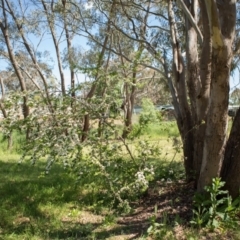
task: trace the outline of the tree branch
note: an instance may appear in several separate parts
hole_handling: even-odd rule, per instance
[[[188,9],[184,2],[182,1],[184,0],[178,0],[178,1],[180,4],[182,8],[182,9],[192,25],[197,33],[201,44],[203,43],[203,36],[200,29],[199,28],[196,22],[191,13]],[[206,0],[208,1],[210,0]]]

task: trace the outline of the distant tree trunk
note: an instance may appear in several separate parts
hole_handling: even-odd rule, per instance
[[[25,33],[22,28],[22,24],[18,21],[18,17],[17,17],[15,12],[12,8],[11,4],[6,0],[9,12],[11,15],[15,23],[19,33],[21,37],[25,47],[26,51],[28,52],[34,66],[35,66],[36,70],[41,78],[43,82],[44,86],[44,88],[48,105],[49,110],[52,114],[54,111],[54,109],[51,102],[48,86],[46,77],[45,76],[38,64],[36,57],[33,50],[32,51],[31,45],[27,39],[25,35]],[[29,77],[32,81],[30,74]],[[36,85],[35,81],[34,84]]]
[[[144,49],[144,45],[140,42],[139,45],[136,55],[133,65],[132,72],[132,81],[130,85],[127,82],[125,86],[126,91],[125,92],[126,96],[125,105],[125,118],[124,120],[125,124],[124,129],[122,134],[122,138],[127,138],[128,134],[131,132],[132,128],[132,120],[133,110],[135,102],[136,89],[137,77],[137,69],[139,65],[139,61],[142,55]],[[139,27],[141,28],[140,35],[141,39],[144,39],[146,33],[146,29],[148,17],[150,9],[150,2],[149,0],[146,13],[143,19],[143,24]],[[130,90],[129,92],[129,88],[130,86]]]
[[[63,8],[64,14],[63,12],[64,18],[64,27],[67,44],[67,48],[68,54],[67,52],[68,58],[68,62],[70,70],[70,74],[71,88],[71,98],[72,96],[71,102],[71,106],[73,107],[75,100],[76,95],[75,91],[75,80],[74,65],[75,65],[73,57],[72,41],[72,37],[68,28],[68,24],[66,14],[67,9],[66,8],[66,2],[62,2],[63,4]]]
[[[108,112],[108,109],[104,109],[104,111],[101,115],[99,120],[98,121],[98,136],[99,138],[102,137],[103,132],[107,116]],[[105,80],[103,88],[101,95],[102,99],[104,99],[105,93],[106,95],[107,87],[106,80]],[[109,56],[105,69],[106,73],[108,69],[108,66],[110,58],[110,53]]]
[[[5,1],[1,0],[2,4],[3,18],[4,16],[3,23],[0,19],[0,26],[7,48],[10,60],[13,67],[18,78],[22,92],[26,92],[27,91],[25,79],[22,74],[21,70],[19,69],[17,60],[15,56],[14,50],[13,50],[9,36],[9,26],[8,19],[6,11]],[[23,114],[25,119],[29,114],[29,107],[27,103],[28,99],[27,96],[24,96],[23,99]],[[28,139],[29,135],[29,130],[27,130],[26,135],[26,139]]]
[[[8,142],[7,149],[10,150],[12,149],[13,144],[12,131],[9,133],[8,140]]]
[[[12,132],[11,130],[7,137],[8,141],[8,144],[7,147],[9,151],[12,147],[13,143],[12,135]],[[4,99],[1,99],[0,102],[0,108],[2,112],[4,118],[7,118],[7,113],[4,107],[4,105],[2,101]],[[2,83],[2,79],[0,76],[0,82]],[[4,92],[3,94],[4,91],[2,91],[2,96],[4,96]],[[1,83],[2,88],[3,86]]]
[[[88,114],[84,116],[84,121],[83,125],[82,134],[81,141],[83,142],[87,139],[88,133],[90,126],[90,118],[89,114]]]
[[[94,95],[96,90],[97,84],[97,82],[99,78],[99,73],[101,66],[102,68],[104,55],[105,54],[108,42],[111,35],[111,22],[114,20],[116,8],[115,9],[116,3],[116,2],[117,1],[113,0],[109,13],[109,18],[107,22],[106,33],[101,51],[99,55],[99,56],[97,64],[97,72],[95,75],[95,82],[93,83],[89,92],[87,95],[86,99],[91,99]],[[84,116],[83,121],[82,136],[81,140],[82,142],[86,140],[89,131],[90,125],[90,118],[89,114],[88,114]]]
[[[57,36],[54,24],[54,19],[52,14],[54,14],[51,12],[49,13],[50,10],[45,1],[41,0],[43,8],[44,8],[44,12],[46,15],[47,20],[49,29],[50,29],[51,35],[53,41],[56,54],[57,58],[58,68],[60,74],[61,84],[61,91],[63,96],[67,95],[66,94],[65,79],[65,78],[63,70],[61,55],[60,50],[59,43],[59,39],[58,41]]]
[[[2,112],[4,118],[7,118],[7,113],[5,109],[4,105],[3,101],[4,103],[5,94],[5,90],[3,80],[0,76],[0,82],[2,97],[0,100],[0,108]],[[12,137],[12,130],[7,137],[8,141],[8,145],[7,147],[9,151],[11,149],[13,144]]]
[[[128,134],[131,132],[132,128],[132,117],[134,104],[136,87],[134,85],[136,81],[136,76],[133,72],[133,82],[132,80],[133,85],[131,87],[130,94],[129,91],[129,85],[127,82],[125,87],[126,89],[125,91],[126,97],[124,109],[124,115],[125,113],[124,120],[124,127],[123,131],[122,136],[123,139],[127,138]]]

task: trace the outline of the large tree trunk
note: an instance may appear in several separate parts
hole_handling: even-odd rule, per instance
[[[197,34],[197,33],[193,26],[190,22],[186,17],[186,48],[187,70],[187,79],[188,91],[192,115],[192,117],[195,124],[197,121],[197,99],[196,97],[198,94],[200,86],[199,69],[198,49]],[[194,0],[191,4],[189,2],[188,7],[194,19],[196,23],[197,22],[197,18],[198,0]]]
[[[202,45],[200,65],[200,87],[198,93],[196,94],[197,106],[197,116],[195,137],[194,154],[194,160],[195,182],[195,186],[196,188],[199,177],[202,163],[203,153],[204,140],[206,128],[207,115],[209,106],[209,98],[211,78],[211,71],[212,49],[212,44],[208,18],[207,15],[207,10],[205,4],[200,0],[201,12],[202,26],[204,37]]]
[[[212,68],[209,109],[207,119],[206,131],[204,141],[203,157],[200,175],[198,183],[198,191],[203,191],[205,186],[211,184],[212,178],[219,176],[221,165],[223,159],[226,140],[228,117],[229,78],[232,57],[232,46],[234,38],[236,19],[236,7],[233,1],[226,1],[220,5],[217,6],[216,2],[212,0],[205,0],[206,7],[207,9],[212,41]]]
[[[189,96],[192,115],[193,124],[195,127],[191,130],[194,136],[190,141],[194,141],[193,162],[193,176],[195,180],[195,185],[197,185],[197,180],[199,177],[201,166],[202,155],[203,145],[203,139],[205,132],[205,124],[201,124],[204,117],[203,114],[199,114],[198,107],[200,95],[199,93],[202,86],[200,79],[199,70],[198,45],[197,33],[194,26],[186,16],[186,28],[187,32],[186,39],[186,48],[187,70],[187,74],[188,92]],[[191,4],[189,1],[185,0],[186,6],[189,10],[194,21],[196,24],[198,21],[198,12],[197,14],[198,6],[198,1],[194,0]],[[207,53],[205,50],[207,43],[206,41],[209,40],[204,37],[203,49],[203,53]],[[206,63],[206,59],[204,59],[204,64]],[[203,62],[202,60],[200,67]],[[200,42],[202,43],[202,39]]]
[[[178,100],[178,105],[179,110],[178,115],[176,115],[178,127],[180,132],[183,144],[184,162],[185,169],[186,173],[186,177],[187,181],[191,181],[194,177],[193,175],[194,171],[193,166],[194,141],[193,124],[191,112],[188,104],[186,84],[185,67],[180,45],[177,34],[172,3],[172,0],[169,0],[168,7],[169,20],[170,28],[170,32],[172,40],[173,62],[173,69],[174,83],[175,83]]]
[[[225,188],[229,191],[230,195],[234,198],[239,196],[240,182],[240,163],[239,159],[240,155],[240,133],[239,135],[240,129],[240,109],[238,109],[237,113],[234,119],[232,128],[230,134],[229,139],[226,146],[224,158],[222,166],[221,175],[222,180],[226,182]]]
[[[231,131],[228,140],[225,151],[224,159],[222,165],[221,174],[222,180],[226,182],[226,189],[229,190],[230,195],[234,198],[239,196],[240,182],[240,160],[239,162],[240,154],[240,110],[239,108],[234,119]],[[226,15],[231,22],[235,21],[236,15],[236,13],[235,4],[231,3],[233,4],[227,8],[225,6],[221,6],[221,13]],[[226,30],[230,27],[226,24],[224,31],[224,35],[228,36],[230,35],[228,31]],[[229,24],[231,23],[230,21]]]

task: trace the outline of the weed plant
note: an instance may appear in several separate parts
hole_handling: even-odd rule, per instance
[[[206,226],[212,230],[217,228],[226,226],[233,227],[237,226],[237,222],[234,221],[235,215],[234,213],[239,212],[240,201],[240,197],[236,198],[233,202],[231,196],[229,196],[228,191],[222,189],[225,184],[220,178],[214,178],[211,185],[206,187],[205,188],[206,193],[196,193],[194,199],[194,204],[195,208],[193,211],[194,217],[191,223],[199,228]]]

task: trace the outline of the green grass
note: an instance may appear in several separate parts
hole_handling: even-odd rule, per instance
[[[31,239],[37,240],[48,239],[90,239],[127,239],[128,235],[133,230],[127,226],[119,225],[116,221],[117,215],[111,213],[106,202],[100,202],[101,196],[92,196],[93,200],[87,195],[85,195],[82,186],[77,184],[75,177],[57,165],[54,166],[50,174],[46,176],[42,174],[45,168],[45,162],[38,162],[36,166],[32,166],[28,163],[24,163],[20,165],[16,164],[18,158],[9,156],[7,161],[0,159],[0,174],[1,178],[0,189],[0,239],[6,240]],[[159,178],[174,178],[179,179],[180,175],[179,166],[176,162],[171,165],[172,172],[170,174],[167,162],[158,162],[159,166],[157,173]],[[182,235],[188,236],[186,239],[202,239],[195,236],[204,236],[210,234],[203,231],[200,232],[194,229],[184,227]],[[163,225],[158,231],[158,236],[161,235],[163,239],[175,239],[172,230],[176,228],[169,225]],[[239,239],[239,233],[236,229],[231,235],[232,239]],[[137,239],[150,239],[144,234]],[[225,239],[213,235],[212,239]],[[220,236],[229,236],[225,231]],[[86,185],[84,186],[85,192],[89,191]],[[98,203],[103,204],[100,210]]]
[[[1,158],[0,165],[0,174],[1,178],[0,189],[1,196],[0,201],[0,239],[91,239],[91,236],[94,236],[93,230],[98,228],[98,225],[102,227],[114,220],[113,218],[108,216],[107,203],[100,201],[103,194],[96,191],[94,194],[88,187],[79,185],[74,175],[68,172],[58,165],[54,165],[49,175],[44,175],[45,162],[38,162],[36,166],[32,166],[28,163],[16,164],[16,158],[9,159],[6,161]],[[98,206],[99,202],[103,205],[101,209]],[[106,236],[103,231],[102,235]]]
[[[0,201],[0,216],[0,231],[4,238],[5,239],[21,239],[21,235],[31,239],[47,239],[51,234],[53,238],[60,236],[62,231],[63,223],[60,219],[79,206],[75,205],[78,200],[79,196],[78,186],[76,186],[74,177],[67,173],[60,167],[56,165],[52,168],[52,173],[47,176],[43,175],[45,164],[40,162],[36,166],[32,166],[28,163],[17,164],[15,157],[7,160],[2,157],[0,163],[0,174],[1,178],[0,189],[1,196]],[[73,234],[74,230],[70,230],[69,235]]]
[[[152,138],[161,138],[166,137],[164,138],[173,137],[177,137],[179,136],[179,132],[175,121],[165,121],[167,122],[154,123],[149,125],[146,130],[145,132]]]
[[[3,155],[5,151],[6,152],[12,154],[21,154],[22,152],[22,147],[25,142],[25,134],[21,133],[18,131],[14,131],[12,134],[12,145],[10,149],[8,149],[8,142],[7,137],[6,137],[2,134],[0,134],[0,155]]]
[[[86,166],[90,166],[86,161],[82,160],[80,167],[84,174],[79,177],[74,170],[64,169],[60,163],[55,163],[49,173],[45,174],[46,163],[45,159],[38,160],[34,166],[27,160],[19,164],[20,154],[24,136],[14,133],[14,144],[11,151],[7,151],[7,146],[5,141],[0,142],[1,151],[0,156],[0,240],[5,240],[31,239],[35,240],[50,239],[98,239],[111,239],[115,240],[126,239],[134,232],[134,227],[119,224],[117,220],[120,215],[116,210],[116,206],[111,193],[108,189],[106,179],[103,178],[94,167],[87,169]],[[148,163],[153,165],[155,170],[155,177],[150,184],[151,189],[160,195],[166,191],[162,186],[159,190],[157,183],[160,182],[168,188],[168,181],[178,181],[184,178],[184,169],[181,160],[181,144],[172,144],[171,138],[179,138],[177,128],[175,122],[164,122],[160,124],[151,124],[146,130],[144,134],[141,138],[148,138],[161,149],[158,159],[150,159]],[[108,169],[114,179],[117,178],[126,183],[132,178],[131,171],[133,171],[134,167],[127,157],[122,156],[115,160],[121,167],[114,168],[114,164]],[[189,227],[184,226],[182,230],[187,239],[202,239],[195,236],[204,236],[205,233]],[[159,230],[166,238],[162,239],[174,239],[172,233],[176,226],[166,224],[161,226]],[[145,231],[136,238],[131,239],[149,239]],[[238,230],[234,230],[233,239],[240,239],[240,234]],[[136,141],[130,144],[131,148],[135,149]],[[133,197],[132,201],[136,203],[139,199]],[[229,231],[224,230],[222,236]],[[148,203],[144,203],[143,206],[147,207]],[[216,239],[225,239],[216,237]]]
[[[128,233],[129,228],[117,225],[115,215],[112,211],[113,206],[109,194],[103,188],[102,178],[95,177],[91,184],[90,178],[95,176],[90,174],[80,181],[76,181],[76,176],[72,173],[64,169],[59,164],[54,164],[49,174],[45,176],[45,164],[44,160],[38,161],[34,167],[29,162],[25,162],[18,164],[19,155],[2,155],[0,158],[0,175],[1,179],[0,186],[0,239],[100,239],[105,239],[116,234]],[[158,178],[170,177],[166,163],[158,163]],[[115,230],[108,230],[112,226]],[[173,163],[172,168],[176,169]]]
[[[47,176],[45,173],[46,163],[44,159],[37,161],[34,167],[29,160],[27,160],[19,164],[22,140],[24,136],[14,133],[14,144],[11,150],[7,151],[6,141],[1,141],[0,145],[2,150],[0,153],[0,226],[0,239],[88,239],[107,239],[107,237],[114,239],[114,235],[127,233],[131,230],[127,227],[117,225],[114,210],[115,206],[110,192],[106,188],[107,184],[105,180],[102,176],[98,176],[94,170],[90,171],[86,171],[83,177],[78,179],[74,171],[70,171],[63,168],[61,164],[55,163]],[[122,168],[113,168],[109,170],[116,178],[129,180],[133,167],[127,159],[119,158],[118,161]],[[154,181],[164,178],[170,177],[168,171],[167,163],[170,158],[163,156],[164,162],[160,162],[153,159],[152,163],[156,168],[157,177]],[[176,168],[173,163],[172,168]],[[162,141],[166,142],[166,138]],[[166,147],[166,143],[162,144]]]

